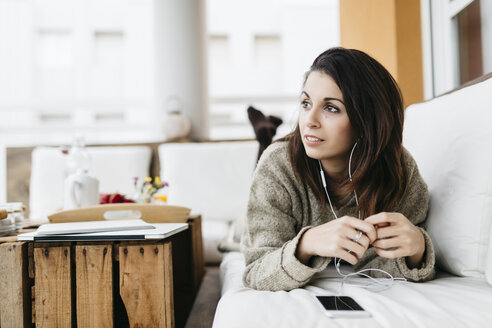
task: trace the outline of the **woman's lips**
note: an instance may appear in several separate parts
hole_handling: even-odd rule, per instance
[[[306,143],[307,144],[311,146],[315,146],[320,144],[324,142],[324,140],[319,138],[315,136],[310,135],[306,135],[305,134],[304,139]]]

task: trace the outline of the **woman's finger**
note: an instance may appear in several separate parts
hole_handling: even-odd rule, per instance
[[[396,237],[392,238],[386,239],[380,239],[374,242],[373,245],[375,247],[383,249],[395,248],[396,247],[401,247],[401,241]]]
[[[392,237],[399,235],[400,230],[399,232],[398,226],[387,226],[389,227],[379,228],[377,230],[377,239],[380,239]]]
[[[367,236],[363,234],[357,243],[361,245],[362,247],[363,245],[363,248],[367,250],[368,247],[370,243],[369,237],[367,237]]]
[[[364,247],[357,243],[351,240],[347,240],[340,243],[340,247],[343,249],[350,250],[358,259],[361,258],[364,253],[366,249]]]
[[[389,258],[391,259],[403,257],[405,256],[403,251],[401,248],[397,248],[393,250],[386,250],[379,248],[375,248],[375,251],[377,255],[385,258]]]
[[[336,257],[342,259],[347,262],[353,265],[354,265],[358,262],[358,258],[351,252],[349,253],[347,250],[343,249],[339,249],[336,254]]]
[[[401,214],[399,213],[395,213],[381,212],[368,217],[363,221],[374,225],[375,225],[383,223],[391,223],[400,221],[401,217],[400,218]]]
[[[376,240],[376,230],[372,224],[363,221],[355,218],[347,217],[346,221],[350,226],[356,230],[363,232],[366,236],[368,236],[369,240],[372,241]],[[356,234],[354,234],[354,236],[349,237],[352,239],[354,238]]]

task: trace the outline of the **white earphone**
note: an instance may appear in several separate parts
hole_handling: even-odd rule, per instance
[[[341,284],[342,289],[344,284],[354,286],[365,288],[374,291],[382,291],[392,286],[395,281],[406,281],[406,278],[395,278],[389,273],[381,269],[369,268],[361,270],[357,272],[343,274],[340,270],[340,258],[334,258],[335,267],[339,275],[343,277]],[[327,189],[327,185],[322,166],[321,160],[318,160],[322,184],[330,206],[331,211],[336,220],[338,217],[335,212]],[[352,277],[356,277],[361,276],[371,279],[372,282],[367,284],[361,283],[348,283],[345,281]],[[375,271],[388,275],[388,278],[377,279],[372,277],[364,272]],[[357,145],[357,141],[356,141],[350,153],[348,171],[350,181],[352,182],[351,164],[354,151]],[[356,190],[354,190],[356,205],[359,206]],[[361,232],[359,231],[357,235],[360,239]],[[361,219],[359,210],[358,218]],[[352,251],[348,250],[346,251],[350,253]]]

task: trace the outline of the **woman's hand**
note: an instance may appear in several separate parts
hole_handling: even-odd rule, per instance
[[[377,254],[382,257],[391,258],[407,257],[407,265],[411,268],[417,267],[422,260],[425,249],[425,240],[423,235],[419,228],[412,223],[401,213],[391,213],[383,212],[368,217],[364,221],[375,226],[377,233],[377,240],[372,243]]]
[[[367,249],[369,245],[376,240],[376,230],[374,225],[352,217],[346,216],[309,229],[303,234],[297,248],[296,256],[302,263],[307,264],[310,258],[315,255],[325,257],[335,257],[340,258],[354,265],[360,259]],[[359,231],[363,233],[357,242],[354,241]]]

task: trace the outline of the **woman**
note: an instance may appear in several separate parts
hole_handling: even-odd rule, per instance
[[[322,270],[337,257],[353,265],[356,271],[368,268],[383,269],[394,277],[402,277],[412,281],[425,281],[433,278],[435,257],[431,239],[422,227],[427,215],[429,199],[427,188],[412,157],[402,146],[402,135],[404,112],[400,90],[392,77],[380,63],[361,51],[333,47],[317,57],[306,75],[300,100],[299,122],[294,132],[268,147],[262,156],[255,173],[249,199],[247,220],[241,243],[246,262],[246,268],[243,279],[246,286],[264,290],[288,290],[306,285],[313,275]],[[374,271],[370,275],[381,278],[385,275]]]

